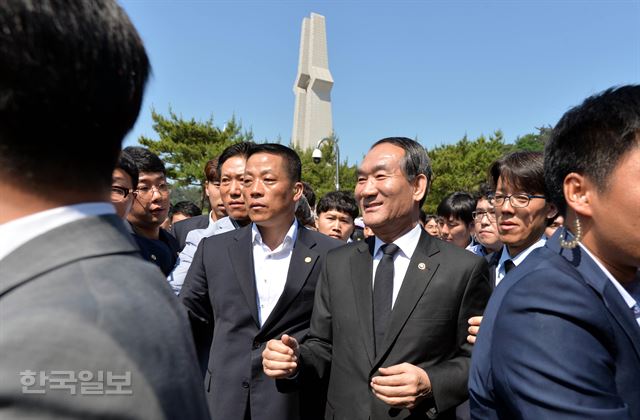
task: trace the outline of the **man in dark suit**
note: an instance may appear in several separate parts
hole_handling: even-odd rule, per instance
[[[29,1],[11,0],[0,6],[0,81],[3,99],[0,103],[0,320],[0,419],[101,419],[105,418],[152,419],[207,419],[205,396],[199,384],[197,362],[185,315],[156,266],[144,261],[110,202],[112,174],[123,138],[137,118],[149,69],[148,59],[139,36],[123,10],[112,0],[55,0]]]
[[[453,245],[432,238],[418,225],[419,211],[427,193],[431,172],[427,152],[416,142],[406,138],[387,138],[379,141],[370,149],[359,169],[355,195],[362,209],[365,224],[373,229],[376,236],[329,252],[317,288],[309,337],[299,346],[297,337],[283,335],[282,340],[271,340],[263,353],[263,365],[268,376],[287,379],[277,381],[283,392],[328,377],[329,384],[325,418],[357,420],[455,418],[455,407],[467,398],[466,385],[472,345],[466,342],[466,323],[469,316],[483,310],[490,293],[485,260]]]
[[[566,217],[570,231],[562,228],[509,274],[495,291],[488,305],[474,352],[470,382],[472,418],[480,419],[640,419],[640,279],[638,275],[640,264],[640,205],[640,192],[637,181],[640,171],[640,86],[623,86],[589,98],[581,105],[565,114],[555,128],[545,150],[544,172],[546,188],[550,199]]]
[[[213,420],[312,419],[322,417],[323,391],[281,394],[262,371],[261,354],[267,341],[287,333],[302,339],[308,330],[316,282],[322,262],[328,250],[342,243],[303,227],[295,219],[295,207],[302,194],[302,185],[300,181],[301,165],[299,158],[293,150],[279,144],[259,144],[249,150],[243,180],[243,195],[253,224],[233,231],[202,239],[198,247],[180,294],[180,299],[187,308],[198,348],[208,348],[209,359],[204,383]],[[208,347],[201,342],[211,340],[206,330],[213,330],[213,339]]]

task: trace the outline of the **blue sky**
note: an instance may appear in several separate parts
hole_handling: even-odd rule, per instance
[[[186,119],[206,120],[211,116],[219,127],[234,114],[258,141],[281,139],[284,144],[289,144],[293,122],[294,97],[292,89],[296,75],[302,19],[313,12],[326,16],[329,64],[334,80],[332,96],[334,130],[339,137],[342,157],[356,163],[376,139],[389,136],[417,137],[426,148],[457,141],[466,134],[471,138],[502,129],[508,142],[543,125],[554,124],[565,111],[588,96],[613,85],[640,82],[640,0],[616,1],[541,0],[533,1],[300,1],[200,1],[120,0],[145,42],[153,68],[140,117],[124,145],[136,144],[140,135],[158,138],[152,128],[151,107],[166,115],[169,107]]]

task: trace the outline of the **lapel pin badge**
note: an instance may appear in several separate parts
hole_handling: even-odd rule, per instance
[[[425,263],[422,262],[418,264],[418,268],[421,270],[425,270],[426,268],[426,267]]]
[[[307,257],[309,256],[305,257],[305,260],[304,258],[305,263],[310,263],[312,259],[310,258],[312,257]]]

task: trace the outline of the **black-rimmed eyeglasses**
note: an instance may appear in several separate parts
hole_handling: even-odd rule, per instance
[[[489,200],[490,204],[495,207],[502,207],[507,200],[508,200],[513,208],[523,208],[528,206],[531,199],[546,199],[545,195],[534,195],[521,193],[508,195],[498,194],[493,195]]]
[[[118,186],[112,186],[111,189],[111,200],[116,201],[120,201],[126,198],[126,197],[133,191],[129,189],[124,187]]]

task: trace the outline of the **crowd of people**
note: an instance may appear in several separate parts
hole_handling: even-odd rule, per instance
[[[555,126],[544,152],[512,151],[487,168],[487,181],[472,192],[456,191],[444,198],[433,215],[421,211],[434,178],[426,148],[406,137],[385,137],[373,143],[358,168],[355,191],[332,191],[317,200],[312,186],[301,179],[302,164],[294,149],[275,143],[237,142],[209,160],[203,169],[209,212],[189,202],[171,203],[170,181],[162,159],[144,147],[120,147],[138,115],[150,66],[143,44],[124,11],[113,0],[9,0],[0,10],[0,375],[0,418],[79,418],[259,420],[336,419],[640,419],[640,85],[615,87],[590,97],[566,113]]]

